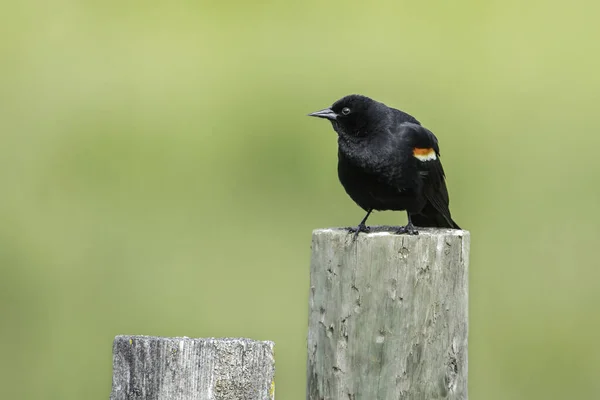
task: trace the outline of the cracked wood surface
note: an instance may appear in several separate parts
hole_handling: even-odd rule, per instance
[[[384,232],[361,234],[354,243],[347,231],[334,229],[317,230],[313,231],[310,287],[307,379],[307,398],[311,400],[396,400],[467,399],[468,275],[469,231],[419,228],[419,236],[395,235]]]
[[[143,336],[117,336],[113,343],[113,378],[111,400],[147,399],[166,400],[274,400],[274,365],[273,342],[233,338],[213,339],[170,338]]]

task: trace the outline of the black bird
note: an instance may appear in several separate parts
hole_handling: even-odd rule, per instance
[[[309,114],[311,116],[328,119],[338,134],[338,177],[347,193],[367,214],[356,228],[350,228],[350,232],[369,232],[370,228],[365,225],[367,219],[373,210],[406,210],[408,218],[408,225],[399,228],[396,233],[419,234],[415,227],[433,227],[461,229],[452,219],[449,208],[449,198],[437,140],[434,134],[422,126],[418,120],[406,113],[361,95],[349,95],[335,102],[331,107]]]

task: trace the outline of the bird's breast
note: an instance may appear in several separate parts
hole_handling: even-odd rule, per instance
[[[340,151],[338,155],[338,177],[347,194],[361,207],[366,210],[371,209],[383,210],[388,209],[405,209],[407,203],[413,196],[416,184],[408,178],[406,180],[401,167],[391,168],[384,163],[378,163],[371,160],[364,160],[357,162]]]

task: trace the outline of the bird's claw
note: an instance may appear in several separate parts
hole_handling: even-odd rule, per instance
[[[360,232],[367,233],[371,232],[371,228],[363,224],[361,224],[356,227],[352,227],[348,228],[348,233],[353,233],[353,240],[356,240]]]
[[[403,226],[396,230],[395,234],[404,234],[413,235],[417,235],[420,233],[415,229],[414,225],[408,224],[410,225]]]

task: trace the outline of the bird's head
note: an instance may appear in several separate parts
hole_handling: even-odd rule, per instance
[[[309,116],[324,118],[330,120],[334,129],[338,134],[357,137],[366,136],[388,117],[388,109],[385,105],[365,96],[353,94],[344,97],[335,102],[331,107],[309,114]]]

